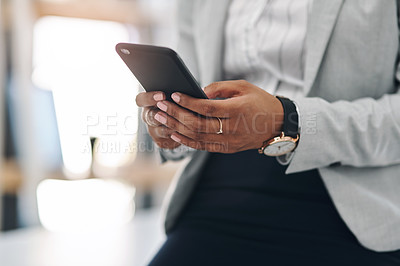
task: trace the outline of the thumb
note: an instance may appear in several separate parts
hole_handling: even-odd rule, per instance
[[[204,88],[205,93],[209,99],[222,98],[232,98],[238,96],[242,94],[242,91],[241,86],[237,83],[240,81],[224,81],[220,82],[216,82],[211,84]]]

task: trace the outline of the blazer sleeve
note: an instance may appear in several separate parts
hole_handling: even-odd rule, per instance
[[[380,99],[364,98],[353,101],[339,101],[330,103],[320,98],[311,98],[295,99],[300,113],[301,136],[297,147],[290,162],[287,173],[291,173],[337,165],[345,165],[355,167],[383,167],[400,163],[400,97],[399,86],[397,92],[390,94],[385,94]],[[398,64],[394,79],[399,85],[400,75],[400,64]],[[397,1],[400,14],[400,1]]]
[[[305,98],[296,100],[301,117],[300,122],[301,128],[298,146],[287,169],[287,173],[291,173],[325,167],[338,164],[356,167],[382,167],[400,163],[400,94],[399,92],[392,94],[387,94],[377,100],[372,98],[364,98],[353,101],[339,101],[330,103],[320,98]],[[400,76],[399,68],[396,76]]]
[[[195,2],[194,0],[177,0],[177,16],[178,38],[178,46],[177,51],[180,56],[183,60],[193,75],[197,78],[199,78],[198,72],[196,48],[196,45],[193,33],[194,22],[193,21],[194,6]],[[180,160],[192,154],[193,154],[194,150],[187,147],[183,147],[182,145],[175,149],[171,150],[163,149],[159,149],[160,158],[159,158],[162,163],[168,160],[173,160],[175,161]]]

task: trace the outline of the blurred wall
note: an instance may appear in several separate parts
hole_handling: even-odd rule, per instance
[[[174,31],[175,18],[175,0],[92,0],[66,0],[62,1],[44,0],[0,0],[7,3],[7,21],[10,39],[9,43],[11,62],[11,82],[8,90],[7,99],[10,109],[12,129],[12,137],[15,141],[18,165],[22,178],[22,182],[18,189],[18,204],[20,222],[21,226],[39,225],[37,212],[36,193],[36,187],[41,180],[51,177],[60,177],[49,171],[49,164],[57,165],[60,160],[57,154],[59,144],[49,132],[57,127],[52,116],[54,112],[51,103],[52,99],[50,93],[36,90],[32,83],[32,39],[34,24],[40,16],[51,15],[78,17],[109,20],[115,20],[135,26],[139,31],[141,42],[166,46],[174,48],[176,41],[176,35]],[[0,124],[4,124],[4,83],[2,77],[5,60],[0,60],[0,107]],[[1,42],[4,41],[0,33],[0,59],[5,59],[1,55],[5,46]],[[144,130],[144,141],[150,141]],[[0,130],[0,135],[3,139],[4,130]],[[0,149],[4,150],[1,143]],[[1,162],[0,158],[0,168],[1,174]]]

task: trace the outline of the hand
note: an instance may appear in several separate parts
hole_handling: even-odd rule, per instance
[[[138,94],[136,98],[136,102],[139,107],[143,107],[142,116],[143,121],[147,124],[148,128],[148,132],[158,146],[165,149],[172,149],[177,147],[181,145],[181,144],[171,139],[171,135],[174,131],[168,128],[161,123],[156,120],[155,117],[160,111],[156,106],[157,102],[165,100],[165,94],[162,92],[144,92]]]
[[[222,100],[197,99],[180,93],[174,93],[172,97],[176,104],[166,101],[161,101],[157,103],[158,108],[163,111],[155,119],[166,126],[171,131],[171,139],[177,142],[196,149],[224,153],[233,153],[245,150],[256,149],[262,146],[263,142],[280,134],[282,130],[283,118],[283,108],[280,102],[277,98],[258,87],[245,81],[226,81],[214,83],[205,88],[204,91],[210,99],[221,98],[226,98]],[[218,117],[222,120],[223,134],[216,134],[220,128]]]

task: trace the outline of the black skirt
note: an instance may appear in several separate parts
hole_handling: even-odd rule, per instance
[[[175,228],[170,232],[165,243],[149,265],[157,265],[271,265],[374,265],[400,265],[400,251],[394,252],[379,253],[368,250],[360,245],[353,234],[348,229],[335,208],[317,170],[285,175],[286,167],[279,164],[275,158],[259,155],[255,149],[234,154],[211,154],[198,185]]]

